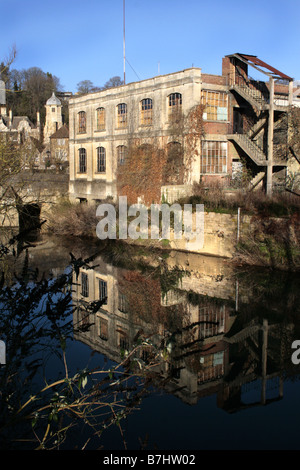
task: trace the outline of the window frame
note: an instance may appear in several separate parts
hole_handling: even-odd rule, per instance
[[[78,134],[82,134],[86,133],[86,125],[87,121],[86,116],[86,112],[84,111],[79,111],[78,114]]]
[[[127,126],[127,115],[128,117],[127,104],[125,103],[119,103],[117,106],[117,128],[119,129],[126,128]]]
[[[106,126],[106,111],[104,107],[98,107],[96,110],[96,129],[97,131],[101,131],[105,130]]]
[[[202,90],[202,102],[205,107],[203,114],[203,118],[205,121],[222,122],[228,122],[228,94],[226,91],[212,90]]]
[[[82,272],[81,275],[81,295],[86,298],[89,297],[89,283],[88,274],[84,272]]]
[[[200,174],[205,175],[222,175],[227,174],[227,166],[228,148],[227,141],[220,141],[204,140],[202,143],[201,149],[200,170]],[[210,170],[206,171],[208,167]],[[205,158],[205,163],[203,162]],[[214,171],[211,170],[214,168]],[[215,171],[216,169],[219,171]]]
[[[103,146],[99,146],[96,150],[97,150],[97,173],[101,174],[106,173],[106,150]]]
[[[118,145],[117,148],[117,159],[118,165],[123,165],[125,163],[127,151],[127,146],[123,145]]]
[[[86,149],[82,147],[78,149],[78,162],[79,164],[78,169],[78,173],[83,174],[85,174],[87,171],[87,156]]]
[[[175,92],[168,95],[168,115],[169,119],[177,115],[181,115],[182,109],[182,94],[178,92]]]
[[[104,300],[103,305],[107,305],[108,296],[107,287],[107,281],[101,278],[98,278],[99,299],[100,301]],[[106,300],[103,299],[107,298],[106,299]]]
[[[151,126],[153,122],[153,100],[150,98],[144,98],[140,103],[140,125],[143,126]]]
[[[109,332],[108,329],[108,319],[100,316],[99,319],[99,326],[98,335],[100,338],[101,339],[105,341],[108,341]]]

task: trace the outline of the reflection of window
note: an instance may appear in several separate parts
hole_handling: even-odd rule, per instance
[[[78,316],[79,326],[82,328],[86,327],[90,325],[89,318],[89,314],[87,311],[80,308],[78,308]]]
[[[99,299],[100,301],[104,301],[103,304],[106,305],[107,303],[107,282],[101,279],[99,279]]]
[[[96,119],[97,130],[104,130],[105,128],[105,110],[102,106],[102,108],[98,108],[96,111],[97,121]]]
[[[117,126],[120,128],[126,127],[127,123],[127,105],[124,103],[122,103],[118,105],[117,110],[118,113],[117,118]]]
[[[107,341],[108,339],[108,320],[105,319],[100,317],[99,322],[99,334],[100,338]]]
[[[218,335],[219,334],[224,334],[225,316],[226,312],[225,310],[225,306],[205,306],[201,305],[201,310],[199,307],[199,338],[203,339],[206,338]]]
[[[141,105],[141,125],[151,125],[152,123],[152,99],[147,98],[147,99],[142,100]]]
[[[88,275],[86,273],[82,273],[81,276],[81,292],[82,296],[87,297],[88,297],[89,293],[88,279]]]
[[[79,151],[79,172],[81,173],[85,173],[86,171],[86,150],[84,148],[80,148]]]
[[[120,331],[119,334],[119,345],[121,349],[128,350],[129,348],[129,342],[128,337],[126,333],[122,331]]]
[[[82,111],[78,113],[78,132],[81,133],[85,133],[86,131],[86,113],[83,111]]]
[[[106,161],[105,148],[103,147],[98,147],[97,150],[97,172],[100,173],[105,173],[106,169]]]
[[[127,148],[126,146],[122,145],[121,145],[117,147],[117,156],[118,162],[120,165],[124,164],[126,156]]]
[[[202,99],[205,106],[203,117],[207,120],[222,121],[227,121],[227,94],[224,92],[207,91],[205,89],[202,93]]]
[[[181,112],[182,104],[182,95],[179,93],[174,93],[170,95],[169,96],[169,104],[168,108],[169,114],[169,118],[172,119],[177,117],[180,116]]]
[[[209,141],[204,141],[202,145],[201,166],[200,172],[203,174],[219,174],[227,172],[227,142]]]
[[[126,295],[121,292],[119,292],[118,299],[118,309],[120,312],[127,313],[128,311],[128,307]]]

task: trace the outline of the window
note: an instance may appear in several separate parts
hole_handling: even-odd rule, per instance
[[[80,148],[79,151],[79,173],[86,173],[86,150],[84,148]]]
[[[118,162],[120,165],[124,164],[126,156],[127,151],[127,147],[123,145],[121,145],[117,147],[117,156]]]
[[[227,117],[228,98],[226,93],[222,92],[208,91],[204,90],[202,94],[202,99],[205,106],[203,118],[207,120],[222,121],[227,121],[228,115]]]
[[[118,128],[123,128],[127,126],[127,105],[124,103],[122,103],[117,106],[118,117],[117,115],[117,124]]]
[[[88,276],[86,273],[82,273],[81,276],[81,295],[84,297],[88,297],[89,293]]]
[[[99,335],[101,339],[107,341],[108,339],[108,320],[101,317],[100,316],[99,323]]]
[[[103,107],[96,109],[96,122],[97,130],[105,130],[105,110]]]
[[[102,301],[103,301],[103,305],[107,305],[107,282],[101,279],[99,279],[99,300]]]
[[[166,163],[164,167],[163,179],[165,184],[182,184],[183,182],[184,171],[183,160],[183,150],[182,145],[178,142],[170,142],[167,146],[167,158]]]
[[[55,108],[51,108],[52,112],[55,112],[57,110]]]
[[[176,117],[181,116],[182,104],[182,95],[179,93],[174,93],[170,95],[169,96],[168,111],[169,119],[176,119]]]
[[[103,147],[98,147],[97,150],[97,172],[100,173],[105,173],[106,171],[106,155],[105,148]]]
[[[78,132],[81,133],[85,133],[86,131],[86,113],[83,111],[82,111],[78,113]]]
[[[128,305],[126,295],[121,292],[119,292],[118,301],[118,310],[123,313],[127,313],[128,311]]]
[[[129,341],[128,337],[126,333],[122,331],[119,331],[119,345],[121,349],[125,350],[129,350]]]
[[[147,99],[142,100],[141,105],[141,125],[143,125],[147,126],[152,125],[152,108],[153,110],[152,103],[152,99],[147,98]]]
[[[200,172],[203,174],[218,174],[227,172],[227,142],[209,141],[204,141],[202,145],[201,166]]]

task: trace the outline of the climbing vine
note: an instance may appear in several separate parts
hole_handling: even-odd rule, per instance
[[[181,113],[169,123],[168,131],[165,136],[155,137],[151,136],[144,139],[132,137],[128,139],[126,156],[122,164],[118,163],[117,178],[118,195],[126,195],[129,205],[138,202],[139,198],[144,204],[148,205],[161,202],[161,186],[168,184],[183,184],[187,182],[194,159],[199,156],[200,146],[200,141],[204,134],[204,129],[202,117],[203,113],[203,105],[198,105],[194,107],[185,115]]]

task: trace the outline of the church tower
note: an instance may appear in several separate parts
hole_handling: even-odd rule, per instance
[[[46,110],[46,117],[44,129],[44,143],[50,143],[50,136],[58,130],[62,125],[62,105],[60,100],[56,97],[54,91],[51,97],[47,101],[45,106]]]

